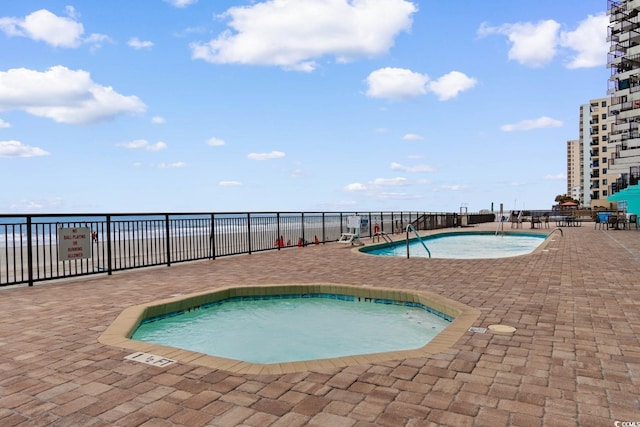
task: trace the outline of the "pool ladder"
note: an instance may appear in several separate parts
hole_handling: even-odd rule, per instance
[[[407,255],[407,259],[411,258],[410,257],[409,244],[409,234],[410,230],[414,232],[415,235],[427,252],[429,256],[429,258],[431,258],[431,254],[429,250],[424,242],[418,233],[415,229],[412,224],[408,224],[406,228],[406,241]]]
[[[380,232],[373,235],[374,239],[376,237],[382,237],[383,240],[388,244],[394,243],[393,242],[392,238],[386,233],[384,232]]]
[[[555,227],[547,236],[547,237],[551,235],[552,234],[556,231],[560,231],[561,237],[563,237],[563,231],[561,227]]]

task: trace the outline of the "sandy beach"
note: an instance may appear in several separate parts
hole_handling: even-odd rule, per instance
[[[319,242],[337,241],[343,231],[347,231],[346,224],[340,225],[339,218],[333,217],[326,218],[324,227],[319,217],[307,217],[303,227],[301,217],[282,219],[279,231],[274,217],[258,218],[252,221],[251,228],[242,222],[243,218],[229,219],[218,225],[212,241],[207,220],[179,221],[173,222],[170,229],[171,237],[170,249],[167,253],[167,242],[164,228],[159,221],[152,221],[153,228],[147,225],[139,226],[136,231],[118,230],[112,232],[111,261],[112,271],[165,264],[169,261],[173,263],[270,250],[278,247],[282,240],[283,248],[313,245],[317,237]],[[33,245],[34,275],[34,279],[38,280],[98,273],[108,271],[108,255],[105,226],[101,223],[94,223],[89,226],[97,232],[98,242],[91,241],[91,257],[59,262],[55,235],[51,238],[48,233],[37,235],[38,245]],[[0,247],[0,285],[28,279],[27,247],[23,245],[12,247]],[[402,220],[376,220],[383,230],[399,230]],[[369,236],[369,227],[361,231],[363,236]]]

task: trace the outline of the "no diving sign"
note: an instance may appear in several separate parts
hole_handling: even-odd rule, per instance
[[[89,227],[79,227],[75,228],[62,228],[58,229],[58,254],[59,261],[87,258],[91,258],[91,250],[90,231]]]

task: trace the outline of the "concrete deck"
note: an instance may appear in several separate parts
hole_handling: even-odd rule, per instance
[[[613,426],[615,421],[640,422],[640,230],[597,230],[587,222],[581,227],[565,227],[563,237],[556,231],[544,251],[519,257],[488,260],[463,260],[383,258],[354,253],[350,247],[335,243],[119,273],[115,275],[0,289],[0,426],[115,426],[365,426]],[[180,362],[162,367],[125,359],[132,351],[99,343],[98,338],[124,309],[133,305],[233,285],[315,283],[319,282],[429,291],[482,311],[474,327],[501,324],[516,327],[515,333],[465,333],[450,349],[430,356],[342,367],[329,367],[276,375],[246,375]],[[473,228],[495,230],[495,223]]]

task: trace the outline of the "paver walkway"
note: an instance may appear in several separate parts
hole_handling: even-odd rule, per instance
[[[0,290],[0,426],[115,426],[367,426],[614,426],[615,421],[640,422],[640,230],[596,230],[588,223],[581,227],[564,228],[562,238],[557,231],[545,251],[520,257],[489,260],[406,259],[365,256],[337,243],[119,273],[113,275]],[[242,375],[181,363],[162,368],[123,359],[132,352],[100,344],[97,338],[122,310],[131,305],[229,285],[314,283],[325,282],[428,290],[482,310],[475,327],[503,324],[517,328],[513,334],[467,332],[449,351],[429,357],[272,376]],[[475,228],[495,229],[494,223]]]

